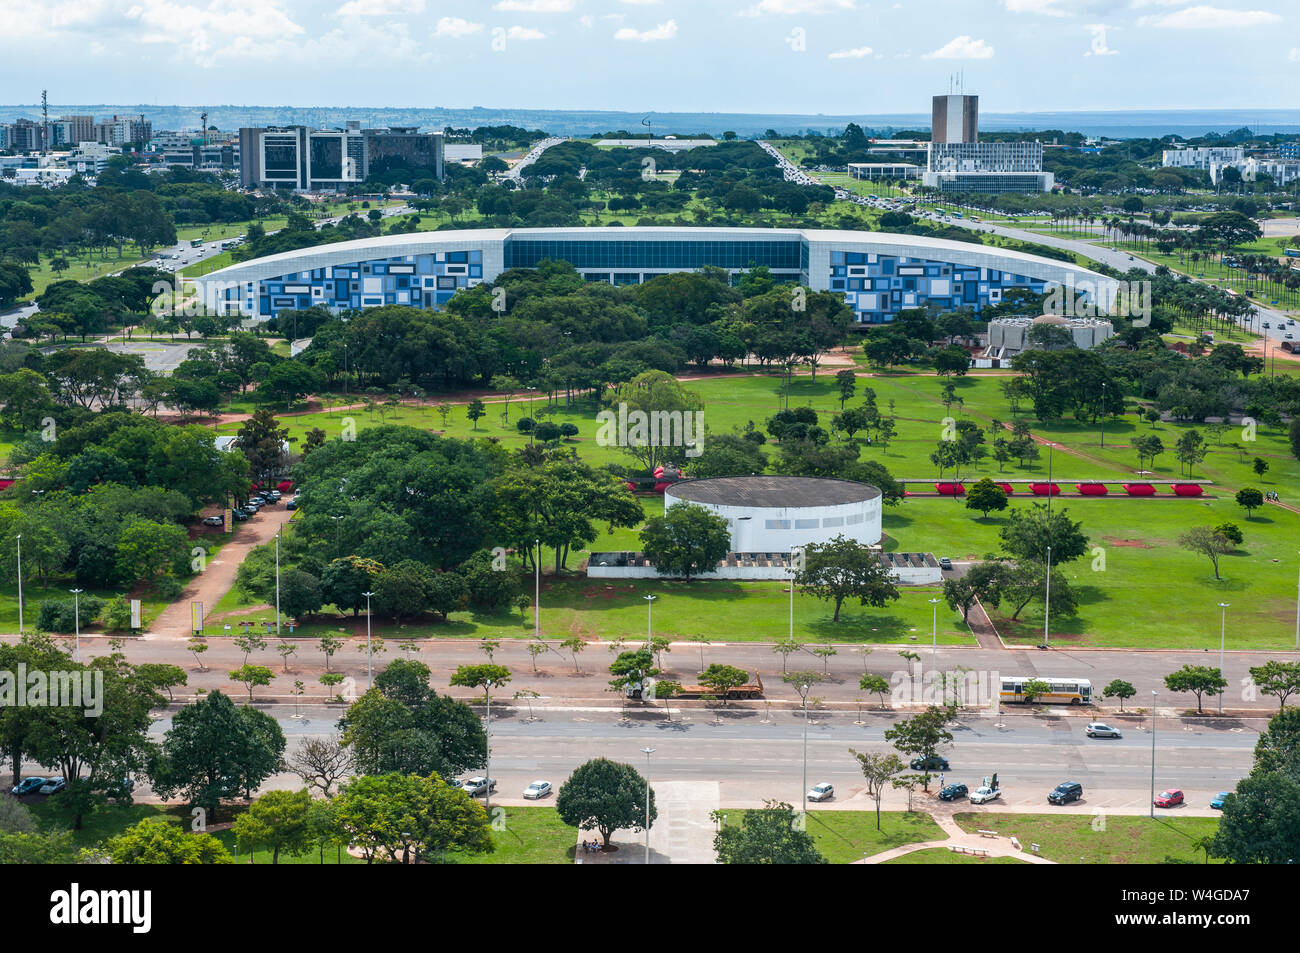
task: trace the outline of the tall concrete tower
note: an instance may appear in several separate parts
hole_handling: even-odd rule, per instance
[[[932,143],[978,143],[978,95],[949,94],[934,96],[932,106]]]

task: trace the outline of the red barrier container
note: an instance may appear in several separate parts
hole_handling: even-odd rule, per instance
[[[1031,490],[1034,495],[1045,496],[1050,495],[1054,496],[1060,494],[1061,490],[1059,485],[1052,483],[1032,483]]]
[[[665,492],[666,489],[673,484],[669,482],[657,482],[654,487],[654,491],[661,494]]]
[[[625,485],[629,491],[635,492],[637,488],[636,484],[632,482],[627,482]]]
[[[1143,497],[1155,495],[1155,488],[1149,484],[1126,484],[1122,485],[1128,495],[1136,497]]]
[[[1013,495],[1014,491],[1013,485],[1008,483],[998,483],[999,486],[1004,492],[1007,496]]]
[[[959,496],[964,495],[965,491],[964,483],[935,483],[935,489],[938,494],[946,496]]]
[[[6,478],[4,479],[0,479],[0,490],[7,489],[12,486],[15,482],[15,480]]]
[[[1076,489],[1081,495],[1090,496],[1104,496],[1108,494],[1108,489],[1104,484],[1096,483],[1081,483],[1076,485]]]
[[[1174,495],[1185,497],[1194,497],[1203,495],[1203,489],[1201,485],[1197,484],[1174,484],[1173,489]]]

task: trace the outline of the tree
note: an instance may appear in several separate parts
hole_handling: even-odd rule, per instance
[[[880,831],[880,808],[886,785],[896,776],[906,769],[907,765],[894,753],[881,754],[868,752],[859,752],[851,748],[850,753],[858,760],[864,777],[867,783],[867,794],[875,801],[877,830]]]
[[[1206,556],[1212,563],[1216,580],[1220,580],[1219,565],[1220,557],[1233,551],[1233,544],[1220,532],[1210,527],[1194,527],[1179,537],[1178,541],[1180,546],[1193,552]]]
[[[862,606],[883,607],[888,601],[899,599],[900,595],[887,568],[871,547],[839,534],[828,542],[805,546],[803,567],[794,574],[794,583],[804,591],[820,599],[834,602],[833,622],[839,622],[840,610],[845,599],[857,598]]]
[[[732,691],[748,683],[750,677],[746,671],[730,666],[718,663],[712,663],[698,676],[699,684],[709,689],[712,693],[721,697],[725,702],[729,697]]]
[[[714,846],[719,862],[725,864],[823,864],[828,862],[817,850],[812,836],[802,829],[796,812],[789,803],[768,800],[764,802],[764,807],[743,812],[740,826],[727,825],[720,827],[715,837]]]
[[[969,509],[980,511],[984,517],[988,517],[990,511],[1000,511],[1006,509],[1008,505],[1007,495],[1003,489],[986,476],[967,489],[965,506]]]
[[[478,420],[485,416],[487,412],[483,401],[478,398],[473,398],[467,406],[466,414],[467,418],[471,421],[473,430],[477,431],[477,424]]]
[[[272,851],[272,865],[277,864],[281,852],[295,857],[306,853],[312,847],[309,815],[312,798],[306,788],[294,792],[280,790],[270,791],[255,800],[246,811],[236,818],[232,830],[241,848],[251,851],[259,847]]]
[[[1283,662],[1275,660],[1269,660],[1262,665],[1249,668],[1250,676],[1262,694],[1278,696],[1280,709],[1285,708],[1288,697],[1300,691],[1300,662]]]
[[[359,777],[347,785],[333,801],[335,823],[351,844],[360,849],[368,864],[378,858],[401,863],[419,863],[420,855],[435,856],[449,850],[472,854],[490,853],[496,849],[490,834],[490,825],[484,809],[463,791],[453,788],[434,772],[424,776],[416,774],[389,773],[384,775]]]
[[[850,368],[836,373],[835,378],[839,393],[839,397],[842,411],[846,402],[854,397],[857,383],[856,372]]]
[[[1262,491],[1253,487],[1243,487],[1237,491],[1234,498],[1237,504],[1247,511],[1247,519],[1251,519],[1251,511],[1255,508],[1261,507],[1264,502],[1264,497]]]
[[[271,487],[286,472],[289,455],[287,448],[289,436],[289,428],[281,428],[272,411],[264,408],[257,411],[243,424],[237,434],[235,444],[248,461],[250,473],[254,482],[261,487]]]
[[[859,686],[862,691],[876,695],[880,700],[881,709],[886,708],[884,697],[886,692],[890,691],[890,682],[883,675],[868,673],[861,677]]]
[[[584,830],[597,830],[602,838],[602,847],[607,848],[613,831],[626,828],[639,832],[654,824],[657,814],[653,788],[649,792],[649,809],[647,818],[646,803],[647,781],[630,765],[600,758],[590,760],[579,766],[561,786],[554,805],[564,824]]]
[[[209,834],[188,832],[167,817],[151,817],[143,820],[107,841],[107,853],[114,864],[233,864],[233,858],[217,838]]]
[[[271,669],[265,666],[245,664],[238,669],[229,672],[229,676],[232,680],[244,683],[248,692],[248,701],[250,705],[253,700],[253,687],[267,687],[275,677]]]
[[[508,683],[511,679],[510,669],[501,665],[489,663],[474,665],[460,665],[452,676],[449,684],[453,686],[477,688],[484,690],[485,700],[490,699],[491,691]]]
[[[658,574],[684,576],[688,583],[693,573],[712,572],[717,564],[730,550],[731,542],[728,521],[705,507],[692,503],[678,503],[665,508],[664,516],[648,519],[640,534],[643,552],[654,565]]]
[[[1135,687],[1129,682],[1119,679],[1115,679],[1106,686],[1102,692],[1103,697],[1109,698],[1114,697],[1120,699],[1120,710],[1123,711],[1124,700],[1133,697],[1136,693]]]
[[[255,789],[280,769],[285,746],[284,734],[273,717],[248,706],[237,707],[223,692],[214,691],[175,713],[171,727],[165,734],[159,755],[149,771],[155,792],[165,799],[181,793],[191,805],[206,807],[210,818],[215,817],[220,801]]]
[[[351,750],[336,736],[318,738],[306,738],[301,741],[293,754],[286,762],[288,769],[298,776],[307,787],[318,789],[327,798],[332,796],[334,786],[350,775],[353,765]]]
[[[953,737],[945,726],[949,716],[944,709],[931,705],[925,711],[899,722],[884,731],[884,739],[902,753],[924,758],[932,756],[941,745],[952,743]],[[924,788],[928,790],[928,777]]]
[[[1022,684],[1022,693],[1027,703],[1032,703],[1038,698],[1050,693],[1051,689],[1051,685],[1042,679],[1034,678],[1030,678]]]
[[[1006,524],[999,533],[1005,550],[1018,560],[1028,560],[1045,565],[1047,548],[1051,548],[1051,564],[1054,566],[1077,559],[1088,552],[1088,537],[1081,531],[1081,523],[1069,519],[1067,509],[1057,509],[1051,513],[1050,523],[1045,506],[1034,504],[1030,510],[1015,510],[1009,516]]]
[[[646,689],[648,680],[657,678],[661,671],[654,667],[652,653],[650,649],[642,648],[637,650],[620,653],[610,667],[610,674],[616,676],[608,683],[617,692],[624,693],[629,689],[638,691],[642,700],[647,697]],[[655,686],[657,698],[658,682]]]
[[[1214,532],[1222,536],[1234,546],[1241,546],[1244,542],[1244,535],[1240,528],[1234,523],[1224,523],[1214,527]]]
[[[344,609],[351,609],[355,618],[366,604],[365,592],[373,590],[378,578],[384,572],[384,566],[373,559],[366,559],[353,555],[335,559],[328,563],[320,577],[322,598],[326,602]]]
[[[323,605],[320,581],[317,577],[297,566],[282,573],[280,601],[281,608],[289,617],[300,621],[308,614],[318,611]]]
[[[1202,712],[1202,696],[1207,694],[1213,696],[1219,695],[1228,684],[1218,667],[1196,666],[1188,664],[1164,677],[1166,689],[1175,692],[1191,692],[1196,696],[1198,713]]]
[[[969,610],[976,604],[978,595],[976,589],[967,578],[956,579],[949,578],[944,580],[943,589],[944,598],[951,609],[955,611],[961,610],[964,623],[968,623]]]
[[[1130,443],[1139,456],[1139,468],[1143,467],[1145,461],[1149,460],[1153,468],[1155,458],[1164,452],[1165,448],[1160,438],[1153,434],[1136,436]]]
[[[1232,795],[1225,802],[1220,822],[1211,847],[1211,853],[1232,863],[1289,864],[1300,854],[1300,784],[1293,774],[1280,771],[1264,772],[1258,767],[1240,781]]]
[[[1185,465],[1187,474],[1190,478],[1195,465],[1204,459],[1208,452],[1204,439],[1197,430],[1192,429],[1183,433],[1178,440],[1175,447],[1176,456],[1181,466]]]
[[[1257,457],[1253,459],[1252,469],[1261,479],[1270,467],[1269,463],[1261,458]]]

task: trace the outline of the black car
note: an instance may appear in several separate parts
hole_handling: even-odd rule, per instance
[[[969,795],[967,785],[960,783],[954,783],[946,786],[938,793],[939,800],[950,801]]]
[[[932,755],[923,758],[919,757],[914,759],[909,763],[912,770],[923,771],[945,771],[949,769],[949,762],[943,757],[936,755]]]
[[[1076,782],[1063,782],[1050,792],[1048,796],[1049,803],[1060,805],[1081,799],[1083,792],[1082,784]]]
[[[242,508],[236,508],[232,510],[232,519],[237,522],[245,521],[250,518],[250,513]]]

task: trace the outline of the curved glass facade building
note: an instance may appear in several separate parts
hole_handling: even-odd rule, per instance
[[[894,233],[803,229],[632,227],[459,230],[393,235],[322,245],[252,260],[194,279],[201,301],[210,308],[266,320],[283,311],[321,305],[333,311],[397,304],[426,308],[439,308],[458,290],[491,280],[509,268],[532,268],[545,259],[569,261],[588,281],[624,285],[640,283],[659,275],[714,266],[736,273],[758,266],[767,267],[778,280],[803,284],[814,290],[840,292],[863,325],[886,323],[904,309],[934,305],[945,311],[998,304],[1007,290],[1024,289],[1040,293],[1065,285],[1088,298],[1105,314],[1114,306],[1118,282],[1067,262],[977,244]]]

